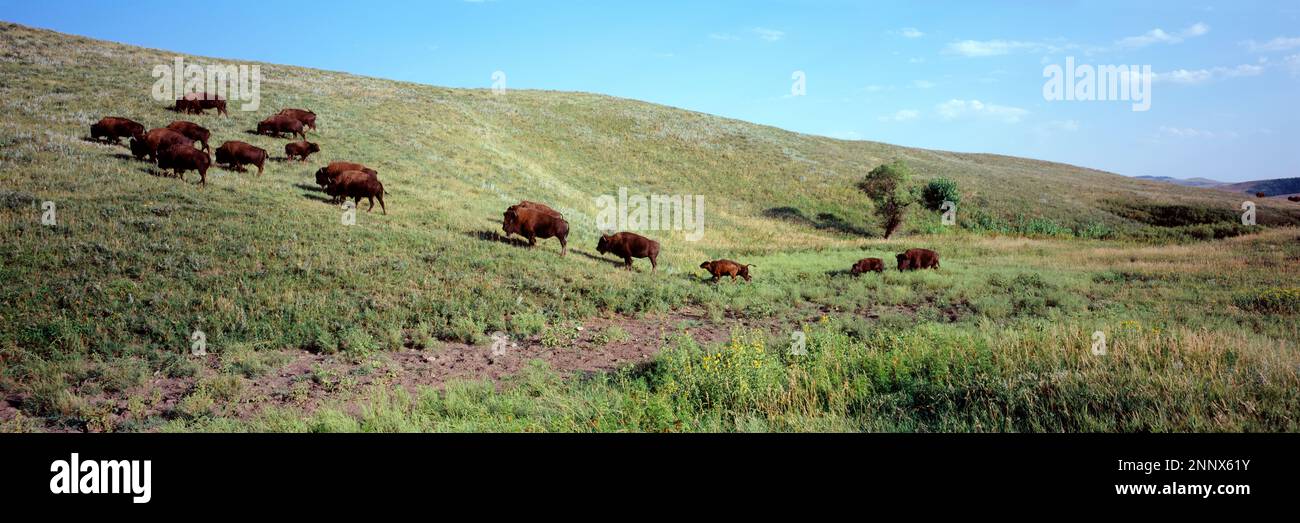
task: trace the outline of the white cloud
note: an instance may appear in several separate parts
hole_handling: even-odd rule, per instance
[[[887,115],[879,117],[878,120],[882,122],[902,122],[914,120],[920,116],[920,112],[915,110],[906,110],[901,110],[891,115]]]
[[[708,35],[710,39],[717,40],[728,41],[739,40],[739,37],[728,33],[712,33]]]
[[[926,34],[915,28],[908,27],[902,29],[898,31],[900,35],[906,38],[918,38],[922,37]]]
[[[1007,123],[1018,123],[1028,114],[1027,110],[1015,107],[984,103],[978,100],[965,100],[953,99],[936,106],[936,110],[945,120],[951,120],[968,117],[993,119]]]
[[[1293,76],[1300,77],[1300,54],[1293,54],[1295,55],[1290,55],[1283,59],[1284,62],[1287,66]]]
[[[756,27],[751,30],[758,35],[762,39],[768,41],[778,41],[784,38],[786,32],[782,31],[760,27]]]
[[[1044,45],[1032,42],[1001,40],[978,41],[974,40],[963,40],[948,44],[945,51],[949,53],[957,54],[968,57],[983,57],[1005,55],[1012,52],[1041,49]]]
[[[1244,64],[1233,67],[1217,67],[1206,69],[1198,69],[1192,70],[1180,69],[1164,73],[1155,73],[1152,81],[1161,82],[1168,82],[1187,85],[1199,84],[1218,79],[1255,76],[1262,74],[1265,70],[1265,65],[1249,64]]]
[[[1169,33],[1159,28],[1153,29],[1142,35],[1127,37],[1115,42],[1119,46],[1125,48],[1139,48],[1158,43],[1171,44],[1180,43],[1189,38],[1203,36],[1209,32],[1209,26],[1203,23],[1196,23],[1176,33]]]
[[[1277,37],[1266,42],[1257,42],[1254,40],[1249,40],[1241,43],[1245,46],[1252,52],[1270,52],[1287,51],[1293,49],[1300,48],[1300,37]]]

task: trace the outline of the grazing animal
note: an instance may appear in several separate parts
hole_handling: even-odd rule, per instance
[[[856,262],[852,267],[850,272],[854,275],[872,271],[880,273],[884,272],[883,260],[879,258],[865,258]]]
[[[245,171],[244,165],[255,165],[258,169],[258,176],[262,175],[265,162],[269,155],[266,150],[241,141],[225,141],[215,152],[216,163],[228,165],[232,170]]]
[[[312,130],[316,130],[316,113],[308,110],[285,108],[277,114],[291,117],[299,121],[307,128]]]
[[[896,255],[899,271],[925,269],[931,268],[936,269],[940,267],[938,254],[932,250],[915,248]]]
[[[723,276],[730,276],[731,280],[735,281],[736,277],[740,276],[746,281],[752,281],[749,272],[749,268],[755,265],[750,264],[740,264],[734,261],[726,259],[702,262],[700,268],[707,270],[712,276],[712,281],[716,282]]]
[[[92,139],[97,140],[103,139],[110,140],[115,144],[121,144],[120,139],[124,137],[128,138],[138,136],[144,133],[144,125],[129,119],[120,117],[104,117],[98,122],[90,126],[90,134]]]
[[[652,265],[652,272],[657,271],[657,257],[660,251],[660,244],[643,236],[630,232],[620,232],[612,235],[602,235],[598,242],[597,250],[600,254],[611,253],[624,259],[625,267],[631,271],[633,258],[649,258]]]
[[[557,211],[544,204],[525,200],[521,200],[520,203],[510,207],[508,210],[521,209],[532,209],[537,210],[549,215],[562,218],[562,215]]]
[[[211,159],[207,153],[199,150],[188,144],[176,144],[158,153],[158,166],[162,169],[172,169],[177,177],[183,179],[184,172],[188,170],[197,170],[201,177],[200,185],[206,185],[206,173],[211,163]]]
[[[1288,201],[1296,202],[1300,202],[1300,196],[1288,196]]]
[[[1263,198],[1267,197],[1267,194],[1264,192],[1257,192],[1256,191],[1255,196],[1259,198]]]
[[[356,170],[369,173],[377,177],[377,171],[358,163],[341,161],[333,161],[325,167],[318,169],[315,174],[316,183],[323,189],[327,188],[333,180],[346,171]],[[330,202],[337,203],[340,199],[334,198]]]
[[[307,157],[312,154],[320,151],[318,144],[305,141],[300,141],[285,144],[284,150],[287,158],[293,160],[296,156],[301,161],[306,161]]]
[[[358,203],[361,197],[368,198],[370,205],[367,212],[373,209],[375,198],[380,202],[382,212],[386,215],[386,208],[383,198],[385,191],[383,186],[375,174],[357,170],[349,170],[338,175],[326,188],[326,193],[338,199],[354,198],[354,203]]]
[[[157,163],[159,151],[164,150],[174,145],[181,144],[193,147],[193,140],[174,130],[163,128],[157,128],[132,138],[129,145],[133,155],[138,159],[142,160],[148,156],[151,162]]]
[[[296,135],[305,141],[305,134],[303,130],[303,124],[298,120],[288,116],[282,115],[273,115],[258,123],[256,131],[257,134],[265,134],[279,138],[288,133],[291,137]]]
[[[202,150],[206,152],[210,151],[208,140],[210,136],[209,130],[192,122],[184,121],[174,121],[166,127],[180,133],[190,139],[201,143]]]
[[[567,255],[567,236],[569,232],[569,225],[559,213],[544,205],[525,201],[507,209],[503,214],[502,229],[508,238],[513,234],[518,234],[527,238],[530,248],[536,245],[536,238],[546,239],[553,237],[558,239],[562,247],[561,256]]]
[[[199,93],[188,93],[181,98],[176,100],[175,111],[187,114],[203,114],[205,109],[216,109],[218,114],[228,116],[226,100],[215,94]]]

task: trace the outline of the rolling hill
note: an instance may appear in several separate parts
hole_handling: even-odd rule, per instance
[[[696,339],[726,340],[730,329],[790,330],[811,320],[844,329],[810,338],[872,360],[834,367],[835,399],[806,399],[797,415],[748,392],[717,404],[715,393],[679,394],[685,378],[640,374],[629,387],[545,378],[498,404],[491,386],[469,389],[473,408],[550,408],[531,399],[548,393],[564,404],[543,422],[496,412],[439,427],[466,430],[660,430],[648,417],[575,418],[590,405],[649,405],[641,400],[591,398],[696,398],[671,409],[682,430],[738,429],[739,416],[786,430],[1177,430],[1214,418],[1217,429],[1294,427],[1295,421],[1276,413],[1296,404],[1294,394],[1257,412],[1216,415],[1224,401],[1181,399],[1179,419],[1056,418],[1050,405],[1025,407],[1045,417],[980,419],[959,412],[934,418],[898,418],[917,397],[952,403],[965,387],[983,387],[992,402],[1038,396],[974,383],[987,374],[933,375],[934,390],[917,385],[908,372],[941,372],[938,361],[971,346],[985,371],[1011,375],[1090,365],[1060,354],[1044,339],[1083,343],[1096,325],[1142,320],[1175,334],[1177,341],[1140,329],[1130,342],[1155,359],[1163,343],[1186,344],[1208,361],[1241,361],[1281,376],[1265,385],[1295,391],[1295,374],[1285,375],[1296,326],[1247,310],[1257,292],[1294,283],[1294,228],[1235,229],[1241,197],[1222,191],[1177,186],[1056,163],[997,155],[956,153],[805,135],[706,114],[597,94],[524,90],[453,89],[263,63],[260,111],[182,117],[151,97],[153,66],[171,64],[176,54],[0,23],[0,278],[7,283],[0,292],[0,421],[13,428],[35,418],[43,429],[80,430],[241,429],[266,398],[307,409],[409,376],[414,386],[464,379],[494,379],[526,368],[524,357],[507,360],[508,372],[483,351],[498,330],[552,364],[586,372],[648,362],[593,350],[608,366],[562,348],[696,346],[673,337],[686,327],[712,329]],[[155,128],[185,118],[211,129],[214,142],[245,140],[280,158],[285,140],[250,133],[258,121],[286,106],[315,110],[320,129],[307,135],[323,149],[304,164],[273,160],[262,177],[214,168],[205,187],[168,177],[124,148],[88,140],[88,126],[103,116],[125,116]],[[598,198],[622,189],[634,194],[699,195],[705,199],[704,239],[690,242],[682,231],[646,233],[664,244],[658,273],[617,270],[615,258],[596,253]],[[957,180],[964,195],[956,229],[944,229],[935,215],[916,208],[900,236],[884,241],[855,182],[878,164],[905,159],[921,181],[941,176]],[[388,215],[359,211],[356,226],[346,226],[315,185],[312,173],[331,159],[357,161],[378,169],[388,192]],[[530,250],[500,236],[501,211],[521,199],[546,202],[564,214],[572,229],[567,257],[551,239]],[[1126,392],[1125,380],[1175,382],[1178,398],[1201,398],[1204,390],[1244,395],[1282,395],[1263,385],[1234,389],[1235,366],[1206,363],[1205,374],[1152,377],[1145,360],[1122,360],[1120,372],[1095,378]],[[944,254],[944,271],[847,280],[841,273],[858,257],[882,257],[921,244]],[[1251,235],[1200,244],[1151,224],[1158,218],[1191,214]],[[701,285],[699,262],[722,257],[758,262],[753,285]],[[1265,227],[1300,224],[1300,205],[1272,199],[1260,203],[1258,219]],[[881,399],[862,399],[860,364],[879,370]],[[286,414],[255,429],[303,431],[309,414]],[[789,359],[753,359],[768,380],[791,370]],[[196,331],[211,345],[211,355],[191,358]],[[701,368],[697,354],[657,368]],[[56,225],[41,225],[42,204],[57,208]],[[653,317],[672,318],[661,330],[634,323]],[[1192,328],[1228,328],[1211,339],[1197,338]],[[1084,379],[1064,401],[1088,401]],[[191,64],[230,63],[215,58],[184,56]],[[334,429],[360,430],[346,413]],[[1119,391],[1117,402],[1146,400]]]

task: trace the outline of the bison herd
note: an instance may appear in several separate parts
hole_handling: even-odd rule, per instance
[[[129,148],[135,159],[151,161],[164,171],[170,170],[182,180],[185,171],[193,170],[199,172],[201,185],[206,185],[206,173],[213,161],[209,155],[211,134],[208,129],[189,121],[175,121],[165,127],[146,130],[142,124],[123,117],[105,117],[90,126],[91,139],[120,145],[123,138],[129,138]],[[384,191],[376,170],[359,163],[334,161],[315,172],[316,183],[331,197],[331,203],[339,203],[351,197],[356,205],[363,197],[369,201],[369,212],[377,199],[385,215]],[[507,238],[516,234],[526,238],[530,249],[540,239],[557,238],[561,246],[561,256],[566,255],[569,226],[562,214],[547,205],[524,200],[503,212],[502,228]],[[278,137],[289,136],[301,139],[284,145],[285,160],[305,162],[309,156],[322,150],[317,144],[306,141],[306,130],[316,130],[316,115],[313,111],[289,108],[258,122],[255,133]],[[633,258],[648,258],[654,273],[660,251],[658,242],[632,232],[600,235],[596,249],[601,255],[610,254],[623,259],[624,268],[632,269]],[[246,166],[257,166],[259,176],[263,173],[268,154],[266,150],[241,141],[230,140],[215,149],[215,162],[232,170],[246,172]],[[175,111],[188,114],[202,114],[207,109],[215,109],[219,115],[227,115],[225,99],[197,92],[176,100]],[[755,266],[726,259],[702,262],[699,267],[707,271],[715,283],[725,276],[751,281],[750,268]],[[910,249],[896,256],[898,271],[939,268],[938,254],[928,249]],[[880,258],[864,258],[851,266],[850,273],[856,275],[866,272],[884,273],[884,264]]]
[[[123,137],[129,139],[128,147],[136,159],[156,164],[160,169],[182,179],[186,171],[198,171],[201,185],[206,185],[206,174],[214,159],[209,153],[214,153],[216,164],[241,172],[247,172],[247,166],[256,166],[258,176],[263,174],[269,154],[266,150],[245,142],[234,140],[226,141],[213,151],[208,144],[212,134],[209,130],[193,122],[181,120],[175,121],[165,127],[146,130],[144,125],[124,117],[105,117],[90,126],[90,139],[121,145]],[[378,180],[376,171],[361,165],[347,162],[335,162],[321,171],[330,170],[321,186],[335,201],[352,196],[357,204],[364,197],[370,199],[371,209],[377,198],[386,215],[383,186]],[[306,162],[309,156],[321,151],[318,144],[306,141],[306,130],[316,130],[317,115],[309,110],[286,108],[258,123],[254,132],[276,137],[293,136],[301,139],[284,146],[285,160]],[[219,115],[228,115],[224,98],[203,93],[190,93],[176,100],[174,110],[186,114],[203,114],[206,109],[215,109]],[[322,181],[322,174],[318,170],[317,181]]]
[[[506,239],[516,234],[526,238],[530,248],[536,245],[536,239],[558,238],[562,248],[561,256],[567,255],[567,241],[569,227],[561,213],[544,204],[525,200],[509,207],[503,214],[502,226]],[[620,232],[613,234],[601,234],[596,249],[600,255],[610,254],[623,259],[625,269],[632,269],[633,258],[649,258],[653,272],[657,271],[657,259],[660,253],[660,246],[658,242],[632,232]],[[728,275],[733,282],[738,277],[748,281],[752,279],[749,270],[754,264],[744,264],[727,259],[702,262],[699,267],[709,272],[715,282]],[[896,255],[898,271],[939,268],[939,256],[933,250],[915,248]],[[881,258],[865,258],[855,263],[849,272],[854,275],[872,271],[881,273],[885,270]],[[318,183],[323,183],[324,177],[328,176],[327,168],[322,168],[317,174]]]

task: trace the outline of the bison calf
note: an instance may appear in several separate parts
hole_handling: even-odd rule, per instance
[[[631,271],[633,258],[649,258],[652,265],[652,272],[657,271],[657,257],[660,251],[660,244],[655,241],[631,232],[620,232],[612,235],[602,235],[597,246],[597,250],[600,254],[611,253],[624,259],[625,267]]]
[[[856,275],[866,272],[875,271],[873,272],[883,273],[884,268],[882,259],[878,258],[865,258],[856,262],[851,269],[851,274]]]
[[[937,253],[931,250],[925,249],[910,249],[896,256],[899,271],[926,269],[932,268],[939,269],[939,257]]]
[[[199,150],[190,145],[184,144],[177,144],[159,152],[158,165],[161,169],[172,169],[179,178],[183,179],[184,172],[188,170],[197,170],[201,177],[200,185],[206,185],[206,173],[210,165],[211,161],[207,153]]]
[[[723,276],[730,276],[731,280],[734,281],[738,275],[746,281],[752,281],[749,272],[749,268],[755,265],[750,264],[740,264],[734,261],[726,259],[720,259],[701,263],[700,268],[707,270],[712,276],[712,281],[716,282]]]
[[[568,224],[561,214],[544,205],[532,202],[524,201],[519,204],[510,207],[503,214],[502,230],[506,233],[507,239],[512,234],[518,234],[527,238],[530,248],[536,245],[536,238],[546,239],[553,237],[558,239],[562,247],[561,256],[567,255],[567,236],[569,232]]]
[[[287,159],[292,160],[296,157],[301,161],[306,161],[307,157],[312,154],[320,151],[318,144],[305,141],[292,142],[285,145],[284,149]]]
[[[386,208],[383,198],[385,191],[383,186],[375,174],[351,169],[340,174],[326,187],[326,193],[338,199],[354,198],[354,203],[358,203],[361,197],[368,198],[370,205],[367,212],[373,209],[375,198],[380,202],[382,212],[386,215]]]
[[[216,163],[228,165],[232,170],[245,171],[244,165],[255,165],[258,169],[258,176],[262,175],[265,162],[269,154],[263,149],[241,141],[225,141],[216,151],[215,155]]]
[[[115,144],[121,144],[120,139],[141,136],[144,132],[144,125],[129,119],[120,117],[104,117],[98,122],[90,126],[90,135],[93,140],[111,140]]]

